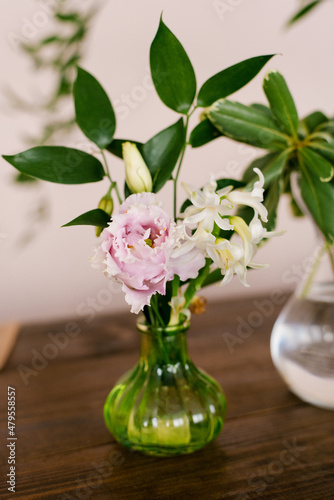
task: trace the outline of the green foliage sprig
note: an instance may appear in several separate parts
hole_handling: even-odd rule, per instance
[[[20,44],[21,49],[31,60],[36,70],[52,70],[55,76],[55,84],[46,100],[40,104],[28,102],[17,96],[11,90],[9,93],[12,103],[17,109],[47,114],[48,119],[38,136],[29,138],[30,144],[45,144],[51,141],[57,132],[69,132],[75,124],[75,118],[59,119],[56,114],[66,99],[71,98],[73,83],[75,78],[77,65],[82,61],[84,46],[90,23],[95,11],[84,14],[71,8],[69,0],[63,0],[57,4],[52,17],[52,30],[50,34],[44,36],[34,43],[29,42]],[[20,182],[32,180],[24,175],[20,175],[16,179]]]
[[[301,6],[293,16],[289,19],[287,23],[287,27],[289,27],[293,25],[298,21],[303,18],[307,15],[322,3],[323,3],[324,0],[307,0],[306,3],[303,1]]]
[[[156,134],[144,143],[132,140],[115,138],[116,119],[112,104],[100,83],[91,74],[79,67],[73,93],[77,123],[86,137],[98,147],[101,155],[101,161],[96,157],[75,149],[56,146],[39,146],[15,155],[3,157],[21,173],[52,182],[64,184],[77,184],[100,181],[104,178],[109,178],[108,197],[114,190],[120,204],[122,200],[121,192],[111,174],[105,153],[107,151],[117,157],[122,159],[122,143],[127,142],[135,143],[140,151],[152,177],[153,192],[157,192],[170,180],[174,185],[174,218],[177,219],[177,183],[186,147],[194,144],[195,136],[199,137],[202,144],[209,141],[203,138],[203,125],[194,129],[188,138],[189,120],[194,111],[199,108],[203,109],[222,97],[227,97],[241,88],[254,78],[273,55],[260,56],[245,60],[214,75],[205,82],[196,94],[197,82],[192,64],[183,46],[161,19],[159,27],[150,49],[150,64],[152,79],[156,90],[163,103],[181,116],[171,125]],[[84,224],[105,227],[106,217],[101,213],[102,209],[98,207],[76,217],[68,225],[80,225]],[[205,134],[210,136],[218,135],[216,129],[206,119],[205,126]],[[125,196],[130,195],[129,188],[125,185]]]
[[[264,203],[269,211],[268,229],[272,230],[276,224],[277,207],[282,194],[287,193],[290,197],[293,208],[300,214],[293,190],[291,188],[291,175],[297,171],[303,201],[329,245],[334,245],[334,183],[333,179],[334,169],[334,121],[319,111],[313,112],[303,119],[299,118],[294,100],[282,75],[276,71],[271,71],[265,77],[263,87],[269,106],[254,104],[248,106],[221,98],[206,109],[206,120],[199,125],[193,134],[194,147],[218,137],[214,130],[218,130],[219,135],[269,151],[266,155],[253,161],[244,172],[242,181],[252,184],[255,180],[253,168],[258,167],[264,173],[266,190]],[[210,121],[210,130],[207,121]]]

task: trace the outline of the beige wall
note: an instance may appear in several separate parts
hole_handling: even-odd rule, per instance
[[[330,1],[288,32],[283,30],[284,22],[299,3],[288,0],[222,0],[217,2],[204,0],[163,1],[129,0],[125,2],[107,1],[97,16],[91,34],[84,66],[100,80],[110,95],[119,114],[117,136],[145,140],[177,119],[177,115],[162,105],[151,87],[148,77],[148,57],[149,47],[157,28],[160,13],[164,9],[164,21],[183,43],[194,65],[199,85],[217,71],[249,57],[262,54],[279,53],[266,68],[276,68],[283,72],[296,99],[301,116],[317,108],[332,113],[333,84],[334,80],[332,57],[334,35],[332,25],[334,7]],[[0,271],[1,279],[0,302],[0,321],[15,319],[26,320],[75,316],[78,307],[99,296],[100,290],[108,286],[107,280],[90,266],[88,260],[97,241],[91,228],[59,228],[62,224],[79,214],[94,207],[106,188],[100,183],[84,186],[64,186],[44,183],[37,188],[15,186],[11,181],[13,170],[1,159],[0,182]],[[251,289],[244,289],[237,280],[225,288],[212,287],[207,296],[224,299],[243,294],[249,295],[289,286],[285,272],[301,261],[313,250],[313,232],[309,222],[293,221],[284,202],[279,213],[279,228],[288,230],[286,235],[272,242],[259,252],[257,261],[270,263],[270,269],[250,273]],[[6,4],[0,17],[1,35],[1,87],[9,86],[24,95],[44,96],[51,81],[49,74],[38,79],[23,57],[11,47],[8,37],[11,33],[20,34],[26,25],[26,20],[33,22],[41,8],[37,1],[17,0]],[[238,176],[255,151],[227,140],[220,140],[197,151],[188,151],[181,178],[201,185],[207,180],[209,171]],[[0,125],[0,152],[11,154],[26,148],[21,135],[39,129],[34,116],[13,113],[2,94]],[[41,227],[38,236],[27,246],[22,246],[21,237],[27,231],[34,230],[27,216],[40,198],[48,200],[51,212],[48,223]],[[257,78],[233,97],[246,103],[266,101],[261,89],[264,69]],[[105,312],[127,309],[122,294],[114,294],[112,302],[102,307]],[[110,157],[111,170],[119,181],[123,178],[122,163]],[[88,146],[78,131],[67,143],[72,146]],[[170,210],[170,190],[165,188],[162,196]],[[131,96],[131,107],[124,107],[124,93]]]

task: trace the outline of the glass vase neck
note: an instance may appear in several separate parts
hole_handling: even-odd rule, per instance
[[[189,358],[188,353],[186,334],[190,326],[190,321],[178,325],[160,326],[146,324],[148,323],[141,317],[137,322],[137,328],[141,335],[141,340],[140,359],[145,362],[150,364],[171,365],[178,363],[186,363]]]

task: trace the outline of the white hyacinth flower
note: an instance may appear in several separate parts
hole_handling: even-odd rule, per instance
[[[192,206],[187,207],[184,216],[184,224],[190,228],[198,226],[195,232],[192,236],[192,241],[198,240],[203,241],[206,237],[212,233],[215,223],[221,230],[231,230],[233,229],[227,217],[230,214],[232,206],[225,198],[228,193],[234,188],[232,186],[228,186],[216,192],[217,184],[212,176],[210,180],[201,190],[182,182],[182,184],[190,199]]]
[[[249,206],[254,209],[255,214],[259,214],[259,215],[263,222],[267,222],[267,218],[268,214],[266,207],[262,204],[263,200],[264,184],[264,178],[263,174],[260,169],[254,167],[254,172],[259,175],[259,180],[254,183],[253,190],[250,192],[242,191],[237,189],[232,191],[227,195],[227,199],[234,205],[244,205]]]
[[[244,286],[249,286],[246,280],[247,268],[265,268],[268,264],[255,264],[253,259],[257,251],[257,246],[263,239],[282,234],[282,232],[269,232],[262,225],[261,221],[267,222],[268,211],[263,204],[264,182],[264,176],[259,169],[255,167],[254,171],[259,176],[259,180],[255,182],[251,192],[242,191],[229,186],[217,191],[217,183],[212,176],[210,180],[201,190],[186,184],[182,184],[188,195],[192,205],[186,208],[183,223],[188,241],[175,251],[178,257],[196,247],[201,250],[203,255],[210,258],[217,268],[221,269],[223,277],[221,285],[227,284],[232,278],[235,273]],[[254,217],[249,225],[240,217],[233,214],[239,205],[245,205],[251,207],[254,211]],[[242,242],[230,241],[224,238],[217,237],[217,228],[227,231],[232,229]]]

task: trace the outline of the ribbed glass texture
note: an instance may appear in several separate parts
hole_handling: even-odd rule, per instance
[[[117,441],[126,446],[149,455],[168,456],[191,453],[201,448],[218,436],[222,429],[226,410],[226,400],[221,388],[215,380],[194,365],[188,354],[186,334],[189,324],[160,328],[148,326],[141,320],[136,325],[141,334],[141,346],[139,362],[120,379],[109,395],[105,404],[104,413],[106,425]]]

